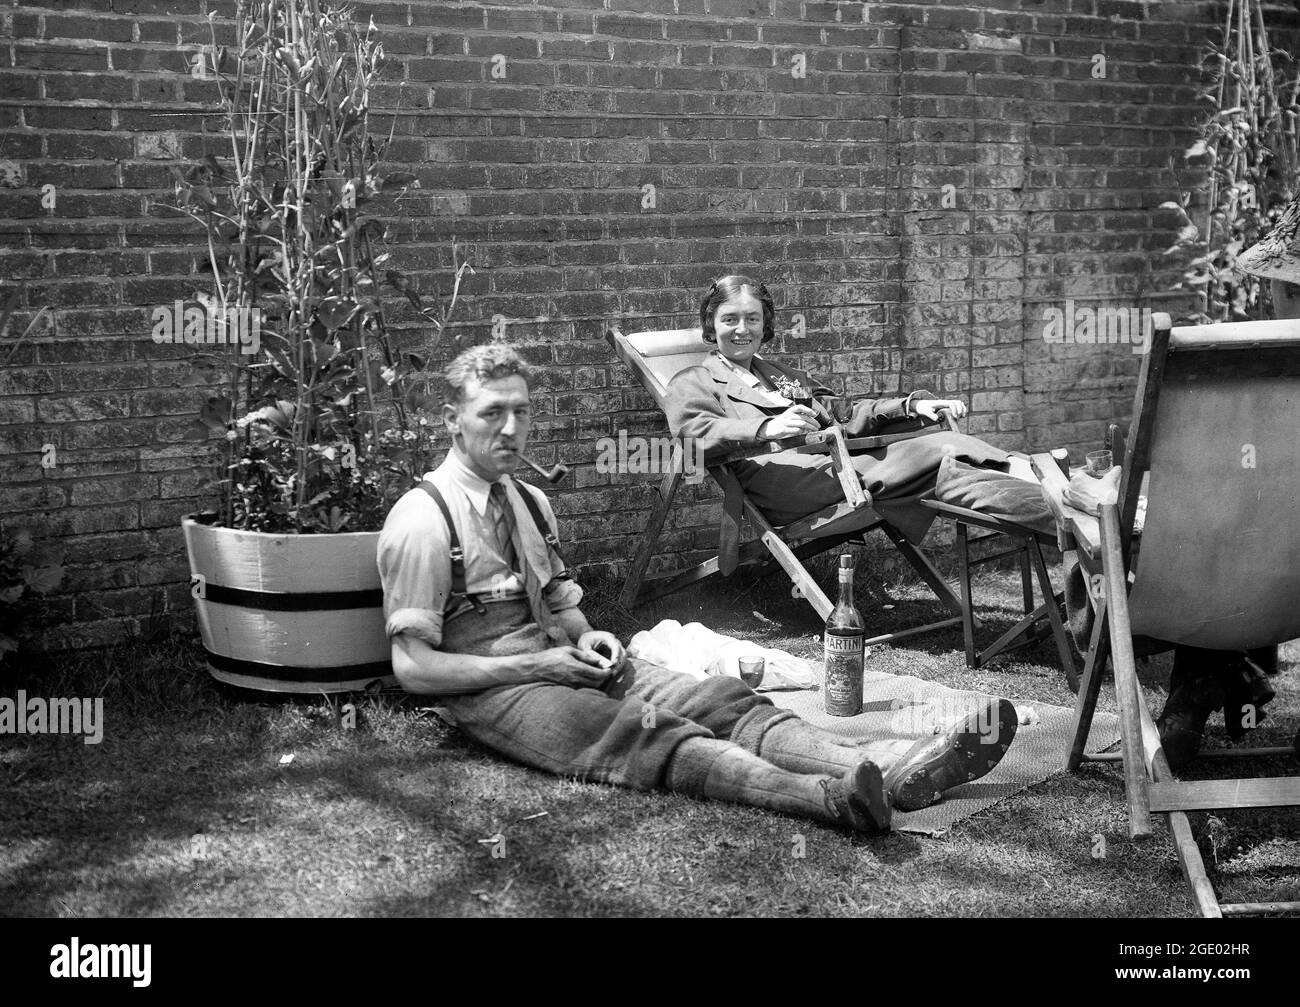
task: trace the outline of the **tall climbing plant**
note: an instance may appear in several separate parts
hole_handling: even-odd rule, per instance
[[[1298,82],[1293,56],[1269,44],[1260,0],[1229,0],[1221,43],[1211,44],[1204,60],[1209,83],[1198,97],[1206,104],[1197,139],[1183,154],[1188,166],[1206,169],[1203,184],[1207,197],[1203,206],[1192,207],[1192,191],[1182,191],[1178,199],[1161,205],[1179,214],[1178,238],[1165,254],[1194,253],[1176,289],[1197,291],[1203,296],[1200,309],[1191,320],[1198,323],[1265,318],[1269,310],[1259,278],[1235,270],[1237,256],[1267,235],[1300,184],[1300,157],[1297,152]]]

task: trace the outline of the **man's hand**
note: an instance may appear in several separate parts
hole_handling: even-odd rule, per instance
[[[614,668],[604,657],[592,650],[573,646],[561,646],[521,657],[522,670],[534,680],[552,682],[577,688],[587,687],[598,688],[612,676]]]
[[[764,421],[761,432],[763,438],[769,440],[779,440],[802,434],[816,432],[820,429],[814,411],[807,406],[795,405],[781,413]]]
[[[919,399],[913,401],[912,405],[917,415],[932,421],[937,421],[941,412],[946,411],[950,413],[954,419],[960,419],[968,413],[965,403],[961,400]]]
[[[620,673],[626,661],[626,651],[622,644],[614,634],[604,631],[591,630],[579,637],[576,646],[581,650],[593,652],[607,662],[613,677]]]

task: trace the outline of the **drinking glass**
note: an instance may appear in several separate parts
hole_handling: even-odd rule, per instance
[[[853,400],[846,396],[827,396],[826,399],[835,422],[842,425],[851,419],[853,410]]]
[[[741,680],[752,689],[756,689],[762,681],[765,671],[765,658],[761,656],[743,656],[738,659],[739,669]]]
[[[1108,450],[1102,450],[1086,454],[1086,471],[1088,475],[1097,478],[1103,477],[1113,466],[1113,459],[1112,452]]]

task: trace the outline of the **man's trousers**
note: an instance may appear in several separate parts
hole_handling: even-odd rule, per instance
[[[793,717],[737,679],[716,676],[703,681],[630,657],[621,677],[598,688],[581,688],[544,682],[499,687],[472,694],[444,697],[441,701],[463,731],[483,745],[514,760],[551,773],[648,790],[663,785],[665,770],[677,746],[689,737],[728,739],[756,752],[763,733],[773,724]],[[486,603],[484,616],[470,610],[444,623],[442,650],[481,656],[504,656],[538,652],[553,646],[533,620],[526,600]]]

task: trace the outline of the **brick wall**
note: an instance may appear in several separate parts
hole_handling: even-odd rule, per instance
[[[553,497],[578,561],[603,565],[630,556],[653,495],[651,484],[594,470],[598,438],[663,432],[662,419],[601,339],[606,322],[632,329],[691,325],[701,289],[724,268],[760,275],[778,296],[778,353],[856,393],[924,387],[969,399],[969,430],[1007,447],[1095,446],[1107,421],[1127,415],[1139,359],[1127,346],[1052,345],[1043,339],[1045,311],[1065,304],[1179,311],[1188,302],[1166,296],[1177,263],[1161,256],[1176,225],[1155,207],[1198,176],[1170,174],[1192,137],[1200,46],[1220,29],[1221,4],[1083,0],[965,3],[828,3],[801,0],[511,0],[504,2],[356,4],[380,28],[392,63],[379,103],[394,112],[393,160],[420,176],[397,257],[426,290],[445,278],[452,238],[477,267],[457,317],[464,340],[487,340],[494,316],[506,318],[506,337],[543,368],[536,456],[578,464],[570,485]],[[192,417],[203,395],[182,349],[151,343],[149,310],[206,286],[191,228],[157,205],[172,200],[170,169],[219,147],[201,132],[214,84],[190,74],[213,13],[219,41],[229,41],[229,1],[75,0],[0,7],[0,278],[24,299],[0,348],[0,518],[67,541],[71,566],[46,647],[95,645],[121,638],[154,610],[189,614],[179,516],[198,507],[196,465],[212,455]],[[714,542],[713,509],[689,500],[667,528],[668,565]],[[53,311],[24,342],[13,340],[41,305]],[[411,321],[404,336],[415,345],[428,336]],[[58,465],[42,468],[44,446],[55,445]],[[1289,31],[1294,10],[1273,12]]]

